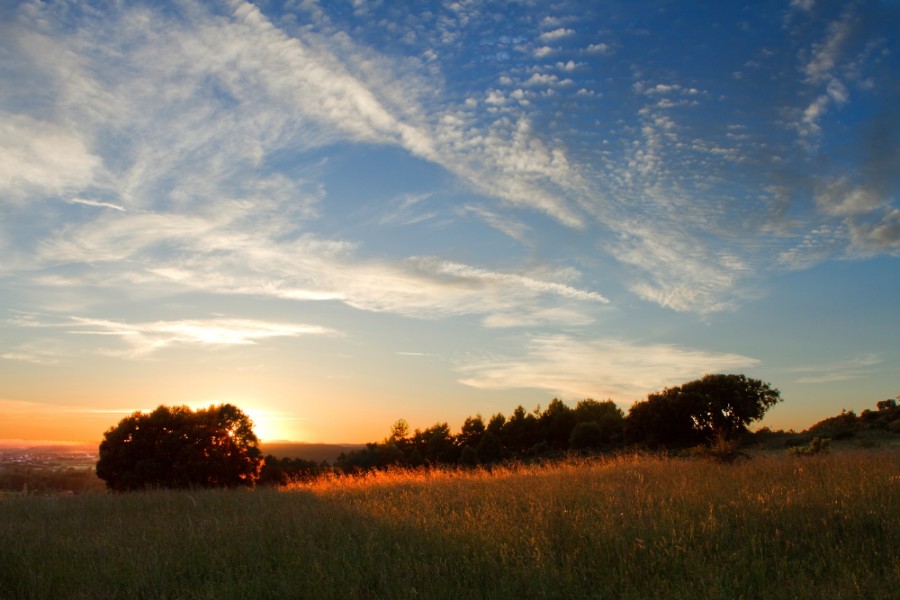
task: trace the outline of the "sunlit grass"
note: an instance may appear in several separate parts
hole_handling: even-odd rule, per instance
[[[900,583],[900,458],[897,451],[858,451],[811,457],[768,456],[732,465],[651,457],[622,457],[605,461],[474,471],[395,471],[358,478],[337,477],[283,490],[175,492],[48,498],[7,497],[0,504],[0,597],[5,598],[786,598],[893,598]]]

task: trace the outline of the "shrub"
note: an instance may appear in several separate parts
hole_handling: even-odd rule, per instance
[[[749,459],[750,455],[738,450],[738,441],[726,439],[723,435],[718,435],[710,445],[700,445],[689,449],[682,454],[689,457],[696,458],[702,458],[724,463],[730,463],[740,459]]]
[[[830,452],[830,439],[816,436],[811,440],[807,446],[797,446],[790,449],[790,455],[807,456],[821,454]]]

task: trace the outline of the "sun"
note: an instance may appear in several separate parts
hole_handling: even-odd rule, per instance
[[[278,440],[295,441],[302,439],[302,433],[297,426],[304,420],[284,411],[274,410],[264,405],[258,401],[245,398],[219,397],[206,401],[190,403],[189,407],[194,410],[207,408],[211,405],[230,404],[238,408],[249,417],[253,424],[253,431],[260,441],[269,442]]]

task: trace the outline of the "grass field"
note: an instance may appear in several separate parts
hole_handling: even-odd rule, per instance
[[[811,457],[765,456],[730,465],[702,461],[633,456],[581,464],[561,464],[494,471],[383,473],[357,479],[333,479],[287,490],[160,492],[49,497],[6,496],[0,500],[0,598],[668,598],[885,598],[896,598],[900,583],[900,450],[847,451]]]

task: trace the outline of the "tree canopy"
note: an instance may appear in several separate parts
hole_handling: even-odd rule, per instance
[[[767,383],[741,375],[729,374],[713,374],[648,396],[648,400],[635,403],[629,411],[626,424],[629,441],[654,446],[687,446],[709,442],[716,437],[731,439],[746,432],[748,423],[762,418],[767,410],[781,400],[779,391]]]
[[[258,478],[263,461],[249,417],[238,408],[229,403],[193,411],[185,406],[161,406],[149,413],[135,412],[107,431],[100,445],[96,472],[110,490],[123,491],[159,487],[168,488],[252,486]]]

